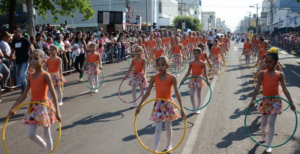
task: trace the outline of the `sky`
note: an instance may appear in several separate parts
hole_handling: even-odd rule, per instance
[[[250,5],[259,3],[260,8],[263,0],[202,0],[202,11],[212,11],[216,12],[216,18],[221,18],[221,21],[225,20],[225,24],[233,31],[235,30],[241,20],[244,19],[244,16],[249,16],[250,11],[252,15],[253,14],[256,14],[256,7],[251,8]],[[260,15],[261,9],[259,8],[258,13],[260,17]]]

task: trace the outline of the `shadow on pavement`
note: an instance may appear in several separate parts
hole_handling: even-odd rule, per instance
[[[19,114],[15,115],[9,119],[9,121],[13,121],[20,120],[24,117],[24,116],[23,112],[22,114]],[[7,117],[2,117],[4,118],[0,118],[0,123],[3,123],[3,125]],[[22,118],[20,118],[21,116]],[[7,112],[8,114],[8,111]],[[21,124],[21,121],[20,122]]]
[[[118,120],[122,119],[124,117],[123,112],[125,112],[130,110],[132,109],[128,108],[126,109],[114,112],[109,112],[99,115],[91,115],[84,118],[80,120],[74,122],[70,125],[63,126],[62,129],[63,130],[69,129],[79,125],[86,125],[95,123],[100,122],[106,122]],[[115,117],[117,116],[121,116],[120,118],[113,120],[105,120],[108,118]]]
[[[139,136],[145,135],[149,134],[147,135],[154,135],[155,131],[155,124],[150,124],[148,125],[144,128],[137,131],[137,132]],[[180,118],[179,119],[172,121],[172,127],[180,125],[182,122],[183,124],[183,120],[184,119]],[[126,137],[124,137],[122,141],[129,141],[134,140],[136,139],[136,135],[134,134],[135,135],[130,135]],[[192,126],[188,126],[187,129],[190,128],[191,128],[195,125],[193,123],[189,122],[186,123],[191,125]],[[174,129],[175,128],[171,129],[174,131],[175,130],[180,130],[185,128],[176,128]],[[194,115],[187,115],[186,118],[188,118]],[[163,124],[163,132],[165,129],[165,124]]]
[[[249,74],[247,75],[242,76],[235,78],[238,79],[251,78],[253,79],[253,75],[252,74]]]
[[[224,141],[218,143],[216,146],[219,148],[228,148],[231,144],[232,146],[233,141],[240,141],[250,137],[246,134],[245,127],[243,126],[241,127],[240,127],[235,131],[230,133],[221,139]],[[252,123],[250,126],[248,126],[249,133],[253,135],[251,136],[256,136],[252,134],[260,130],[260,123],[258,122],[261,116],[258,116]]]
[[[248,109],[249,108],[244,108],[243,110],[239,110],[242,108],[237,108],[234,112],[234,114],[230,116],[230,119],[236,119],[241,117],[239,116],[245,115]],[[256,108],[253,108],[249,111],[249,115],[251,115],[251,113],[256,111]],[[257,114],[261,114],[259,113],[254,113]]]
[[[257,148],[261,145],[258,144],[254,144],[256,145],[247,153],[250,154],[256,154],[256,152]],[[261,144],[266,142],[263,141],[258,142],[261,143]],[[267,153],[265,152],[263,152],[263,154]]]

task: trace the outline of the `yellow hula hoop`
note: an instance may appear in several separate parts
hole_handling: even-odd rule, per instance
[[[5,149],[8,154],[11,154],[8,149],[6,145],[5,138],[5,133],[7,124],[10,118],[10,115],[8,115],[4,124],[2,134],[2,138],[3,144]],[[21,108],[27,105],[32,104],[40,104],[45,106],[51,109],[54,113],[55,114],[56,114],[55,110],[48,105],[42,102],[27,102],[29,103],[25,103],[21,105],[20,105],[15,109],[13,110],[16,111]],[[58,137],[56,143],[53,148],[51,152],[49,154],[53,153],[56,148],[57,147],[61,137],[61,122],[58,121],[59,131]]]
[[[209,63],[205,63],[208,68],[210,69],[208,79],[210,79],[212,75],[213,74],[212,69],[208,64]]]
[[[172,151],[173,151],[180,146],[180,145],[183,141],[186,134],[187,124],[186,120],[187,119],[183,118],[184,122],[184,131],[183,136],[179,143],[172,149],[168,151],[162,152],[156,152],[152,150],[145,146],[141,140],[140,139],[137,132],[136,123],[138,114],[136,114],[135,117],[134,122],[134,126],[135,134],[139,142],[144,148],[150,152],[159,154],[163,154],[170,153]],[[140,109],[141,109],[147,104],[153,101],[158,100],[167,101],[167,102],[172,104],[175,105],[178,110],[181,111],[180,107],[178,105],[171,101],[166,99],[158,98],[154,98],[156,99],[152,99],[144,103],[143,104]]]
[[[217,76],[221,76],[223,74],[227,71],[227,61],[225,61],[224,66],[225,64],[225,69],[222,73],[218,74],[217,75]],[[223,68],[222,66],[221,69]]]
[[[61,84],[62,88],[60,94],[56,97],[59,98],[62,94],[64,89],[64,85],[63,81],[61,81]],[[62,80],[62,79],[62,77],[58,77],[60,76],[55,73],[49,73],[50,75],[54,75],[58,78]]]

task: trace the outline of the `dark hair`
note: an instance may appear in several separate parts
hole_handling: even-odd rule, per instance
[[[268,52],[267,56],[273,57],[271,58],[275,60],[275,64],[277,64],[277,62],[279,59],[279,57],[277,53],[272,53]]]
[[[260,41],[264,42],[265,39],[262,37],[260,37]]]
[[[36,38],[34,37],[30,37],[30,41],[34,40]]]
[[[193,52],[198,51],[200,53],[203,51],[199,48],[197,47],[195,48],[194,48]]]
[[[79,43],[78,37],[78,33],[79,34],[83,32],[80,31],[76,32],[75,43]],[[83,39],[83,35],[82,38],[79,40],[83,43],[84,42]]]
[[[37,37],[41,36],[41,33],[37,33],[36,36]]]

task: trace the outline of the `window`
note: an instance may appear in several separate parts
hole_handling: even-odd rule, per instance
[[[202,5],[201,1],[203,0],[199,0],[199,5],[202,6]]]

